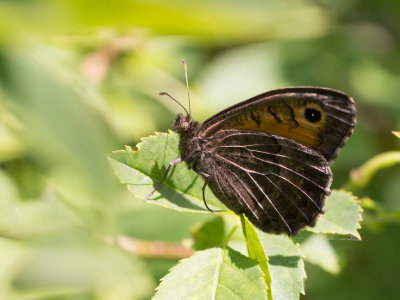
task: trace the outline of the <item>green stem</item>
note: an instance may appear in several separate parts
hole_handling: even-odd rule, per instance
[[[350,178],[350,182],[343,188],[349,191],[354,191],[361,188],[365,187],[369,183],[372,178],[379,170],[390,167],[396,164],[400,163],[400,151],[389,151],[391,152],[386,152],[378,155],[372,158],[365,163],[360,167],[351,171]]]
[[[226,237],[222,245],[222,248],[226,248],[232,236],[236,230],[239,226],[237,224],[236,227],[235,225]]]

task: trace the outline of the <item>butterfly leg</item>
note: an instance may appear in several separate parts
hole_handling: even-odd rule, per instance
[[[209,210],[211,212],[215,212],[215,211],[209,208],[205,199],[205,189],[207,185],[207,179],[210,175],[203,172],[198,169],[194,166],[192,167],[195,172],[203,176],[205,181],[203,186],[202,189],[202,193],[203,201],[208,211]]]
[[[146,202],[157,190],[163,183],[167,177],[168,174],[173,166],[182,162],[182,160],[183,159],[179,158],[169,163],[169,164],[162,178],[158,183],[154,189],[144,200]]]
[[[207,181],[206,180],[203,186],[202,191],[203,201],[208,211],[209,210],[211,212],[221,212],[225,210],[214,210],[210,209],[208,205],[207,204],[205,197],[205,189],[207,185]]]
[[[202,193],[203,201],[208,211],[209,210],[211,212],[215,212],[215,211],[209,208],[206,202],[205,197],[205,189],[207,185],[207,179],[209,176],[209,175],[199,170],[194,166],[193,165],[193,170],[204,177],[205,181],[202,189]]]
[[[209,210],[210,212],[214,212],[213,210],[209,208],[205,199],[205,189],[207,185],[207,183],[205,180],[202,190],[202,195],[204,203],[208,211]]]

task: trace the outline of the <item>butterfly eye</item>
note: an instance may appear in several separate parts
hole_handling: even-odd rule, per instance
[[[189,122],[184,121],[184,122],[181,123],[181,127],[184,131],[185,130],[189,127]]]
[[[305,111],[305,116],[307,120],[314,123],[320,121],[321,119],[321,112],[315,109],[311,108],[307,108]]]

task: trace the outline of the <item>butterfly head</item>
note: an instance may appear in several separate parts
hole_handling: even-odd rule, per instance
[[[177,133],[181,135],[186,133],[187,134],[194,131],[194,130],[198,125],[198,123],[193,121],[191,117],[189,115],[183,116],[182,114],[178,114],[176,117],[174,125],[174,129]]]
[[[178,133],[180,137],[179,148],[182,160],[186,161],[190,169],[191,168],[199,163],[201,148],[199,142],[199,137],[197,136],[200,125],[198,122],[193,121],[189,115],[183,116],[181,113],[176,116],[174,127],[174,131]]]

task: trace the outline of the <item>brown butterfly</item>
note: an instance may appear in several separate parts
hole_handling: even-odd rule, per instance
[[[336,158],[338,150],[342,147],[353,131],[356,120],[354,100],[342,92],[327,88],[313,87],[290,87],[270,91],[241,102],[222,111],[208,119],[202,125],[192,120],[188,111],[186,116],[178,114],[173,128],[180,136],[179,148],[181,157],[170,163],[162,179],[146,200],[155,192],[165,179],[172,166],[185,161],[188,166],[204,178],[203,197],[204,201],[204,189],[207,184],[220,201],[237,214],[243,214],[256,226],[266,232],[294,234],[307,225],[314,226],[319,215],[324,213],[325,198],[330,194],[332,175],[329,165]]]

